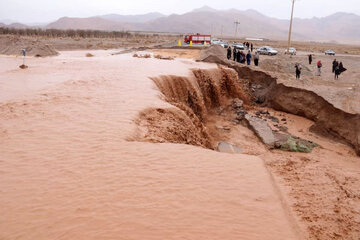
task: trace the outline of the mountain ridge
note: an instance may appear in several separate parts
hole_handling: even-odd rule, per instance
[[[220,36],[234,36],[235,30],[234,21],[240,21],[237,37],[250,37],[267,38],[277,40],[283,40],[287,39],[289,24],[289,20],[279,19],[267,16],[253,9],[243,10],[232,9],[224,10],[218,10],[205,6],[183,14],[176,14],[166,15],[156,12],[138,15],[128,15],[110,14],[85,18],[78,18],[64,17],[45,26],[45,28],[66,29],[79,29],[111,31],[145,31],[179,33],[197,33],[210,34]],[[319,18],[315,17],[306,19],[298,18],[294,18],[293,33],[293,39],[296,40],[354,43],[360,43],[360,16],[353,13],[338,12],[328,16]],[[27,27],[24,25],[15,24],[15,28]]]

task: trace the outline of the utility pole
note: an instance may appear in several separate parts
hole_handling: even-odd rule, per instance
[[[223,37],[223,25],[221,25],[221,40]]]
[[[238,25],[241,23],[238,21],[236,21],[234,22],[235,26],[235,34],[234,38],[236,39],[237,35]]]
[[[288,42],[288,46],[287,50],[288,54],[290,52],[291,38],[292,28],[293,18],[294,8],[295,0],[291,0],[292,2],[292,7],[291,16],[289,29]]]

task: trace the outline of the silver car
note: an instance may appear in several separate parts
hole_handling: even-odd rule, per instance
[[[243,50],[245,49],[244,45],[241,43],[234,43],[233,42],[232,47],[236,49]]]
[[[335,52],[332,50],[326,50],[325,53],[325,55],[335,55]]]
[[[225,48],[228,48],[229,47],[228,42],[223,41],[218,44]]]
[[[264,46],[259,48],[258,47],[257,51],[259,54],[268,55],[277,55],[278,53],[279,52],[271,47],[267,46]]]
[[[285,54],[296,55],[296,49],[291,47],[290,48],[285,50]]]

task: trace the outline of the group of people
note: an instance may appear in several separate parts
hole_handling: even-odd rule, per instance
[[[246,50],[251,50],[252,53],[253,51],[253,44],[248,42],[243,42],[244,48],[248,49]]]
[[[347,70],[347,69],[343,67],[343,63],[340,61],[339,63],[335,58],[334,61],[332,63],[332,71],[335,75],[334,79],[338,79],[339,75],[343,72]]]
[[[348,69],[344,68],[343,64],[342,62],[338,62],[335,58],[334,61],[332,63],[332,73],[334,73],[335,74],[334,79],[338,79],[340,74]],[[302,68],[301,67],[299,63],[296,63],[295,66],[296,79],[300,79],[300,76]],[[323,66],[321,60],[319,60],[316,65],[317,65],[317,76],[321,76],[321,71]],[[312,54],[309,54],[308,57],[309,65],[311,65],[313,60]]]
[[[233,52],[232,50],[230,46],[229,46],[227,50],[227,59],[230,60],[233,56],[233,61],[235,61],[244,64],[251,65],[252,58],[256,67],[257,65],[258,67],[260,57],[259,56],[258,52],[254,52],[256,53],[253,55],[252,55],[250,50],[249,49],[246,55],[245,52],[234,47]]]

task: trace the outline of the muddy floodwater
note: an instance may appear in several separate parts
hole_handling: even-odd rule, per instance
[[[21,58],[0,56],[0,239],[8,240],[17,239],[181,239],[302,239],[294,217],[289,211],[274,179],[265,166],[264,160],[257,156],[224,154],[200,147],[181,144],[141,142],[132,140],[137,128],[135,121],[142,110],[149,108],[168,108],[173,106],[166,102],[150,77],[162,75],[188,76],[193,68],[216,68],[215,64],[197,63],[192,60],[178,59],[172,61],[134,58],[129,54],[111,56],[112,51],[93,51],[94,57],[85,57],[86,51],[63,52],[58,56],[50,58],[27,58],[28,69],[20,70]]]

